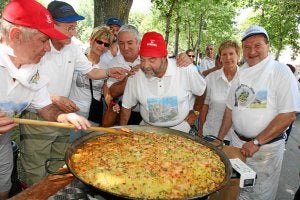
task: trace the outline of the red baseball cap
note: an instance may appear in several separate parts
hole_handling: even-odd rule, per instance
[[[16,25],[19,25],[31,28],[36,29],[52,38],[56,39],[61,40],[67,39],[68,37],[54,28],[54,23],[51,15],[47,9],[41,4],[34,0],[11,0],[4,9],[2,14],[2,18],[7,21]]]
[[[168,52],[167,53],[166,43],[163,37],[160,33],[154,32],[149,32],[145,33],[142,39],[139,52],[140,56],[149,57],[163,57],[167,56]]]

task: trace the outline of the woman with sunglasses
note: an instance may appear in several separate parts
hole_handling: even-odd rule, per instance
[[[90,119],[91,123],[97,126],[101,125],[102,117],[104,112],[105,106],[103,95],[103,91],[104,79],[96,80],[91,80],[91,85],[89,78],[80,72],[76,70],[74,73],[72,85],[70,94],[69,98],[74,101],[74,102],[80,109],[79,113],[87,118],[89,118],[90,109],[92,98],[91,87],[92,85],[93,98],[98,101],[102,101],[100,110],[96,110],[97,119]],[[108,49],[113,42],[113,35],[112,35],[109,27],[105,26],[99,26],[94,29],[89,39],[89,47],[85,53],[88,59],[93,65],[94,68],[105,69],[107,68],[107,63],[101,57]],[[75,133],[71,131],[70,138],[70,142],[84,134],[85,133]]]
[[[196,58],[195,53],[193,49],[189,49],[185,51],[187,52],[186,53],[189,58],[190,58],[193,63],[197,68],[197,69],[200,74],[200,70],[201,68],[199,64],[198,66],[196,62],[195,61],[195,56]]]

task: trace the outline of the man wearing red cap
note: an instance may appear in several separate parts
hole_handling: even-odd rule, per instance
[[[72,42],[72,37],[77,34],[77,21],[85,19],[84,17],[78,14],[70,4],[62,1],[51,1],[47,8],[54,20],[54,26],[68,37],[63,40],[58,40],[51,37],[50,44],[50,51],[47,52],[39,64],[40,75],[46,75],[50,80],[47,86],[53,102],[57,107],[66,112],[76,112],[80,110],[75,103],[68,98],[70,93],[73,75],[75,70],[84,74],[91,79],[102,79],[110,77],[120,78],[128,71],[122,68],[100,69],[92,67],[92,64],[83,53],[80,47]],[[31,125],[21,125],[20,128],[21,131],[20,156],[21,165],[24,170],[24,181],[27,185],[31,185],[38,181],[47,174],[44,167],[45,160],[50,157],[63,157],[69,144],[69,130],[55,127],[38,127]],[[27,109],[22,118],[35,119],[41,119],[35,109]],[[62,164],[58,162],[51,165],[51,170],[57,170]]]
[[[128,78],[123,97],[120,124],[122,125],[126,125],[130,116],[131,108],[138,103],[140,104],[140,110],[143,120],[142,124],[149,124],[155,126],[168,127],[189,133],[191,126],[199,115],[200,106],[195,104],[195,97],[203,95],[205,91],[206,85],[205,81],[198,72],[196,66],[192,65],[184,68],[180,68],[176,66],[175,60],[167,59],[167,50],[165,41],[162,35],[156,32],[148,32],[143,37],[141,43],[139,52],[141,59],[141,70],[133,76]]]
[[[79,129],[85,129],[90,125],[87,120],[73,113],[65,114],[52,104],[47,88],[47,79],[40,74],[35,64],[39,62],[46,52],[50,51],[49,37],[57,39],[67,39],[65,35],[55,29],[53,20],[47,9],[37,2],[33,0],[12,0],[5,6],[0,23],[0,78],[1,82],[0,87],[0,178],[0,199],[6,199],[11,186],[11,174],[13,167],[13,156],[11,144],[9,136],[9,131],[18,125],[11,119],[6,117],[17,117],[28,107],[35,108],[41,117],[45,120],[64,122],[71,122]]]

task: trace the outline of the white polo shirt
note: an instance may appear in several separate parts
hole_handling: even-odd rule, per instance
[[[24,65],[18,70],[11,61],[8,55],[13,55],[12,50],[8,47],[4,45],[0,45],[0,78],[1,82],[0,87],[0,110],[5,112],[9,116],[19,116],[26,108],[30,106],[35,109],[40,109],[52,103],[49,94],[47,90],[47,79],[41,75],[35,65]],[[0,142],[1,138],[8,134],[0,135]]]
[[[194,95],[200,96],[204,93],[206,86],[205,80],[201,76],[194,65],[182,68],[177,67],[174,59],[168,59],[168,66],[163,78],[151,77],[153,78],[147,78],[142,70],[139,70],[135,75],[128,78],[123,97],[122,107],[131,108],[138,103],[140,103],[140,112],[143,119],[146,123],[156,126],[167,127],[175,126],[183,122],[193,105],[191,105],[194,101]]]
[[[39,64],[39,68],[40,74],[46,75],[50,81],[48,87],[49,93],[52,95],[57,95],[61,96],[68,97],[70,92],[73,74],[75,70],[79,71],[83,74],[89,73],[92,69],[92,64],[83,53],[80,47],[72,42],[70,44],[66,45],[59,51],[54,48],[52,43],[50,39],[51,51],[46,53]]]

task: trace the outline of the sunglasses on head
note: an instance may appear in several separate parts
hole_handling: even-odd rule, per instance
[[[188,55],[189,57],[193,57],[194,59],[195,55]]]
[[[97,44],[102,45],[102,43],[105,47],[109,47],[111,45],[108,43],[106,43],[100,40],[96,40],[96,42]]]

